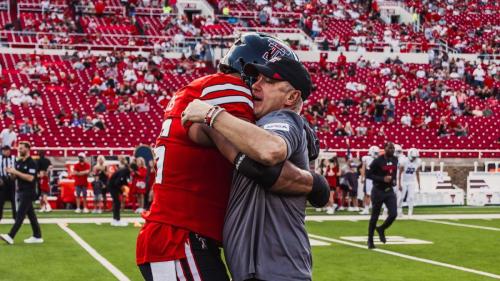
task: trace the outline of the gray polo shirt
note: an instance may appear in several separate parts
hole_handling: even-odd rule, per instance
[[[253,278],[276,281],[311,280],[312,263],[311,250],[305,226],[305,218],[306,196],[289,196],[277,195],[266,191],[253,181],[236,172],[234,173],[232,185],[223,233],[223,240],[225,256],[234,281],[240,281]],[[308,159],[306,135],[303,126],[303,120],[294,112],[287,110],[282,110],[270,113],[259,120],[257,125],[282,137],[287,142],[287,159],[302,169],[308,169]]]

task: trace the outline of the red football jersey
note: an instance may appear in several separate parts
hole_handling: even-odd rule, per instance
[[[154,196],[150,211],[143,215],[147,225],[161,223],[165,229],[153,231],[154,227],[144,227],[139,236],[137,244],[137,263],[172,260],[181,257],[184,253],[179,252],[167,254],[159,253],[160,249],[176,249],[183,250],[184,244],[178,245],[179,239],[167,239],[174,232],[171,226],[178,230],[183,229],[188,231],[181,236],[187,237],[189,231],[220,241],[222,240],[222,230],[232,177],[232,164],[223,157],[215,147],[204,147],[197,144],[188,137],[188,128],[182,126],[180,117],[183,111],[192,100],[197,99],[203,100],[213,105],[218,105],[224,108],[234,116],[254,122],[253,105],[251,91],[239,77],[222,73],[218,73],[197,79],[178,91],[167,106],[161,132],[157,140],[155,149],[156,165],[156,176],[153,188]],[[148,245],[147,241],[155,241],[155,245]],[[157,239],[152,239],[153,234]],[[182,235],[177,232],[177,236]]]

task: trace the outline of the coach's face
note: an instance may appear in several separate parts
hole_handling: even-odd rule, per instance
[[[259,74],[256,82],[252,86],[252,90],[254,101],[254,113],[257,119],[259,119],[269,113],[293,105],[297,95],[300,97],[300,91],[295,90],[287,81],[282,81],[269,78],[261,74]]]
[[[392,143],[388,143],[385,147],[385,154],[387,157],[391,157],[394,156],[395,148],[394,144]]]

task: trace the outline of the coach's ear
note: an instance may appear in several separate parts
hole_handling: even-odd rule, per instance
[[[300,90],[293,89],[288,92],[287,93],[285,104],[288,107],[296,106],[301,99],[301,94]]]

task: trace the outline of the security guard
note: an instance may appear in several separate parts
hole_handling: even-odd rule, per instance
[[[385,153],[377,158],[371,163],[370,168],[367,172],[367,177],[373,181],[373,187],[371,195],[372,203],[372,212],[369,225],[368,242],[368,248],[371,249],[375,248],[373,239],[375,229],[379,235],[381,242],[386,243],[385,230],[395,221],[397,214],[397,198],[393,188],[396,183],[396,176],[398,164],[398,159],[394,155],[395,148],[393,142],[387,142],[384,147]],[[385,221],[380,227],[375,227],[383,204],[387,205],[388,211],[388,216]]]
[[[19,155],[20,157],[16,163],[15,168],[7,168],[7,172],[16,179],[18,191],[18,196],[20,200],[19,208],[15,219],[15,223],[8,234],[0,234],[0,238],[11,245],[14,244],[14,238],[21,226],[27,214],[33,231],[33,236],[23,241],[26,243],[43,243],[40,227],[34,210],[33,203],[36,199],[36,185],[37,167],[35,162],[30,155],[30,144],[26,142],[19,143]]]

